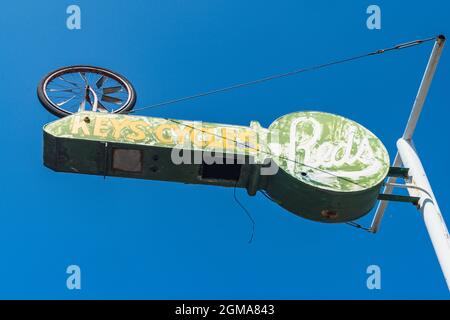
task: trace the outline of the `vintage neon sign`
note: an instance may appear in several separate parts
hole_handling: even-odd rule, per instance
[[[283,116],[273,122],[269,128],[263,128],[254,120],[249,127],[128,115],[93,112],[80,112],[48,124],[44,128],[44,164],[55,171],[71,172],[145,179],[246,188],[251,196],[264,189],[275,201],[288,210],[305,218],[325,222],[341,222],[353,220],[367,213],[375,204],[382,183],[389,171],[389,159],[386,149],[378,138],[368,130],[355,122],[336,115],[320,112],[298,112]]]

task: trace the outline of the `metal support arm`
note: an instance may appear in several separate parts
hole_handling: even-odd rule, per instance
[[[441,35],[437,37],[420,85],[407,125],[402,138],[409,141],[411,140],[419,118],[431,84],[434,75],[440,58],[441,56],[445,41],[445,36]],[[375,213],[370,230],[370,231],[374,233],[378,232],[383,216],[388,204],[388,201],[380,201]],[[391,194],[393,189],[392,183],[396,182],[397,177],[389,177],[387,181],[387,185],[383,191],[384,194]],[[403,164],[401,158],[397,152],[394,160],[393,167],[397,167]]]

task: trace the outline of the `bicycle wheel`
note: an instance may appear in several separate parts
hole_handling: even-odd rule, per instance
[[[63,117],[81,111],[89,110],[101,112],[122,113],[129,111],[134,107],[136,100],[136,93],[130,82],[124,77],[119,74],[104,68],[92,66],[79,65],[64,67],[51,72],[44,77],[40,82],[37,89],[38,98],[44,107],[53,114],[59,117]]]

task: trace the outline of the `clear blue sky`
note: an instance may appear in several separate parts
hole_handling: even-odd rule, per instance
[[[450,36],[450,3],[446,1],[212,1],[18,1],[2,2],[0,17],[1,69],[0,76],[2,113],[0,124],[2,129],[0,225],[0,298],[213,298],[339,298],[448,298],[449,294],[421,217],[413,206],[391,204],[379,234],[371,235],[344,225],[324,225],[302,219],[283,210],[260,195],[252,198],[239,190],[239,197],[257,221],[253,244],[246,243],[252,230],[248,218],[233,200],[232,190],[213,187],[56,173],[42,165],[42,125],[56,119],[42,108],[36,96],[36,84],[45,73],[62,66],[77,64],[99,65],[123,73],[134,85],[138,93],[138,107],[277,73],[370,51],[402,42],[444,33]],[[402,133],[432,45],[421,46],[231,92],[141,113],[147,115],[247,125],[257,119],[264,127],[280,116],[293,111],[312,109],[340,114],[361,123],[380,137],[394,157],[396,140]],[[450,47],[443,56],[415,136],[415,142],[448,223],[450,192],[447,179],[450,150],[448,127],[449,120]],[[366,267],[373,264],[380,265],[382,273],[382,290],[372,292],[366,288]],[[66,267],[72,264],[80,265],[82,273],[82,290],[69,291],[66,287]],[[82,30],[69,31],[66,27],[66,7],[78,3],[82,12]],[[382,29],[373,31],[366,29],[366,7],[375,3],[382,9]],[[370,223],[373,212],[359,222],[365,225]]]

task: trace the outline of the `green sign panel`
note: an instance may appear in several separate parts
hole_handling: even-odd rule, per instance
[[[288,210],[305,218],[325,222],[340,222],[353,220],[367,213],[374,205],[383,181],[389,171],[389,158],[385,147],[373,133],[355,122],[336,115],[320,112],[299,112],[288,114],[274,121],[268,129],[262,127],[255,120],[248,127],[231,125],[94,112],[82,112],[63,118],[44,126],[44,161],[47,166],[58,171],[127,177],[246,188],[251,195],[264,190],[276,202]],[[184,157],[186,153],[195,153],[196,157]],[[184,154],[181,159],[179,149]],[[229,163],[229,158],[237,161]]]
[[[197,150],[250,153],[254,155],[257,153],[257,143],[258,137],[257,132],[249,127],[190,121],[173,120],[153,117],[135,116],[116,114],[88,112],[82,112],[56,121],[45,126],[45,131],[52,135],[68,138],[88,140],[105,141],[138,145],[168,147],[172,148],[179,147]]]
[[[268,146],[276,162],[282,169],[303,182],[321,188],[339,191],[352,191],[370,188],[381,183],[388,173],[390,160],[387,151],[379,139],[371,132],[357,123],[340,116],[321,112],[296,112],[281,117],[271,124],[269,129],[271,134]]]

